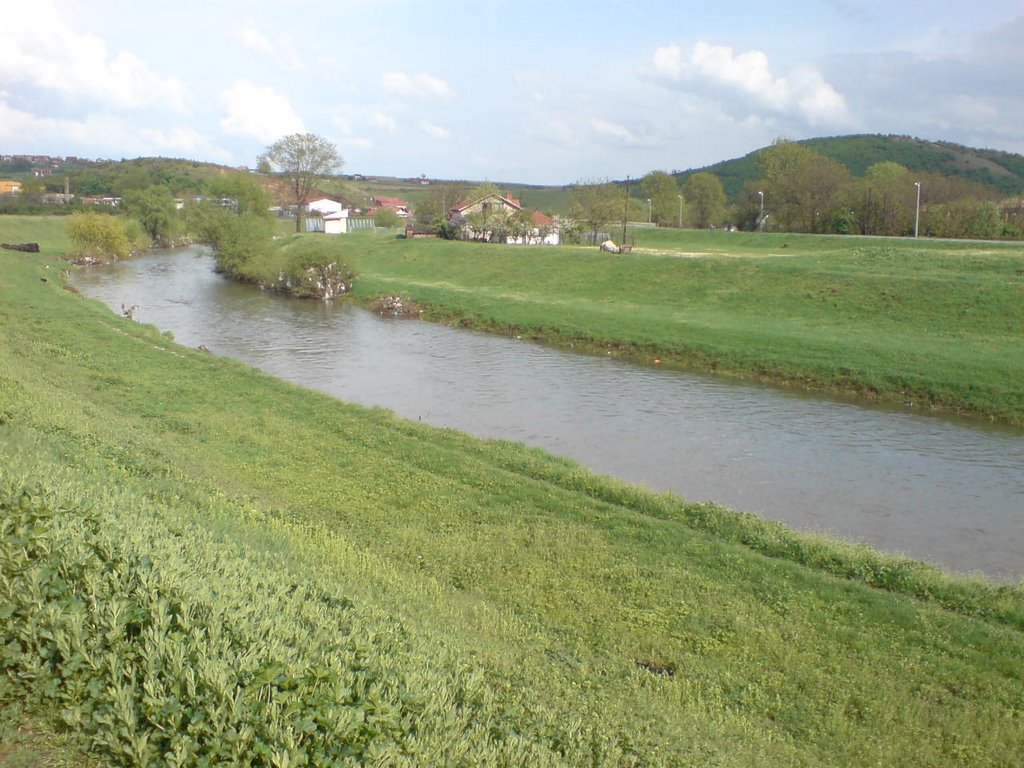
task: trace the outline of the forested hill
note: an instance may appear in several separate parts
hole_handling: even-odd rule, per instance
[[[960,176],[989,186],[1006,195],[1024,194],[1024,156],[995,150],[975,149],[948,142],[933,142],[906,136],[884,135],[853,135],[810,139],[797,142],[847,166],[855,176],[861,176],[873,164],[886,161],[895,162],[913,171],[934,172],[949,176]],[[709,171],[719,177],[729,198],[733,199],[741,192],[745,183],[758,177],[757,157],[764,149],[759,149],[743,157],[676,174],[681,184],[698,171]]]

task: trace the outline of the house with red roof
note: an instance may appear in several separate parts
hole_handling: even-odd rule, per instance
[[[560,243],[559,227],[555,220],[539,211],[526,212],[519,200],[510,195],[491,194],[473,201],[460,203],[450,210],[449,220],[460,225],[465,239],[516,244],[537,245],[541,244],[556,245]]]
[[[372,207],[365,215],[374,216],[379,210],[388,209],[394,210],[397,215],[402,218],[407,218],[410,216],[409,203],[397,198],[382,196],[375,196],[371,198]]]

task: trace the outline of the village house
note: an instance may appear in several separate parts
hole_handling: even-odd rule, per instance
[[[0,180],[0,195],[13,195],[21,193],[21,182],[14,180]]]
[[[410,210],[409,203],[397,198],[382,196],[376,196],[371,198],[372,207],[365,214],[372,217],[381,210],[394,210],[397,215],[401,218],[408,218],[410,215]]]
[[[491,194],[477,200],[456,205],[450,210],[449,221],[460,226],[464,239],[493,242],[497,240],[508,244],[531,245],[558,245],[560,241],[559,227],[555,220],[539,211],[535,211],[525,216],[526,221],[532,223],[532,227],[517,226],[509,227],[508,222],[514,218],[523,223],[525,211],[520,201],[510,195]]]
[[[316,215],[325,216],[338,213],[345,208],[344,204],[340,201],[324,197],[326,198],[310,199],[305,201],[307,211],[312,215]]]
[[[329,197],[305,200],[308,215],[306,221],[306,232],[322,232],[326,234],[347,234],[350,230],[350,210],[342,202]]]

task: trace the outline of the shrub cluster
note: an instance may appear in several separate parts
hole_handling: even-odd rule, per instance
[[[487,730],[473,723],[480,685],[437,680],[433,691],[403,678],[389,661],[401,654],[401,632],[366,632],[353,625],[352,602],[309,585],[282,582],[272,569],[245,568],[229,553],[210,570],[186,557],[187,532],[164,539],[157,531],[141,529],[127,535],[111,516],[58,506],[41,494],[7,487],[0,498],[0,654],[5,672],[0,681],[0,703],[22,702],[35,712],[54,713],[59,725],[79,734],[106,764],[130,766],[253,765],[286,766],[439,764],[459,755],[452,765],[549,763],[522,741],[494,743]],[[139,544],[148,539],[153,554],[140,554]]]

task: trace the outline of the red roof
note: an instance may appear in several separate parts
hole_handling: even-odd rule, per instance
[[[381,207],[408,207],[408,203],[400,199],[391,197],[376,196],[372,198],[375,204]]]
[[[518,210],[523,210],[519,201],[509,195],[503,196],[491,194],[475,200],[462,202],[452,207],[450,211],[460,213],[466,209],[489,198],[496,198]]]

